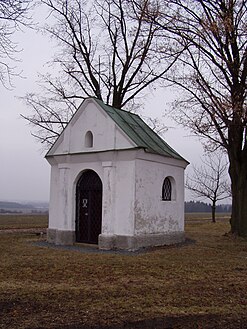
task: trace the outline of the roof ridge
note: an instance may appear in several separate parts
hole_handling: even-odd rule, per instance
[[[140,117],[139,115],[130,111],[125,110],[121,108],[117,108],[108,104],[105,103],[101,100],[95,97],[91,97],[92,98],[93,98],[97,101],[101,102],[103,105],[113,109],[117,111],[121,111],[134,116]],[[90,100],[90,96],[89,98]]]

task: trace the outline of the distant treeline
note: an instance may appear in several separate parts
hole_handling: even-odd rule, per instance
[[[192,212],[211,212],[211,205],[203,202],[197,201],[188,201],[190,202],[185,202],[185,212],[189,213]],[[231,205],[229,204],[223,204],[216,206],[216,212],[218,213],[222,213],[231,212]]]
[[[42,202],[35,202],[23,203],[4,201],[0,201],[0,214],[31,214],[29,213],[36,214],[43,214],[48,213],[48,209],[49,207],[48,203]]]
[[[10,202],[0,201],[0,208],[5,209],[34,209],[34,206],[29,204],[23,204],[15,202]]]
[[[15,210],[11,211],[13,210],[0,209],[0,214],[19,214],[23,212]]]
[[[30,204],[22,204],[14,202],[6,202],[0,201],[0,213],[21,213],[25,212],[25,209],[29,210],[30,213],[40,213],[47,212],[48,210],[48,206],[47,204],[47,209],[45,208],[35,208],[34,205]],[[190,202],[185,202],[185,212],[189,213],[190,212],[211,212],[211,205],[203,202],[197,201],[188,201]],[[216,207],[216,212],[221,213],[231,212],[231,205],[227,204],[221,204]]]

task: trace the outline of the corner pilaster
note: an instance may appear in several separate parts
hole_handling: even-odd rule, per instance
[[[116,175],[115,173],[116,169],[114,164],[111,160],[106,162],[102,162],[103,172],[103,195],[102,228],[102,234],[110,235],[114,233],[115,215],[115,184],[116,184],[115,180]]]

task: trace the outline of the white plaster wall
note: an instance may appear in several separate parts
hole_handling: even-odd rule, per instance
[[[50,199],[49,228],[73,231],[75,230],[76,210],[76,185],[82,172],[89,169],[94,170],[99,176],[103,185],[102,224],[102,234],[111,235],[125,235],[130,236],[138,234],[157,233],[179,232],[184,230],[184,171],[180,161],[153,155],[140,151],[134,151],[108,152],[85,154],[78,154],[63,156],[56,156],[48,159],[52,166],[51,173],[51,188]],[[169,201],[161,201],[162,185],[166,176],[174,177],[176,184],[176,196],[175,200]],[[144,157],[136,160],[136,156]],[[152,159],[156,161],[148,161]]]
[[[78,118],[76,121],[72,121],[71,124],[70,148],[69,152],[77,152],[98,151],[107,149],[107,144],[109,149],[114,149],[114,142],[113,133],[115,129],[113,120],[108,120],[108,118],[103,111],[98,109],[93,103],[89,103],[87,107],[80,113],[80,109],[79,108]],[[84,140],[86,132],[90,130],[93,135],[93,148],[86,148],[84,144]]]
[[[133,159],[132,161],[128,160],[126,161],[122,160],[122,161],[117,162],[116,167],[116,208],[115,212],[116,216],[115,222],[114,233],[120,235],[134,235],[134,209],[135,187],[135,162]]]
[[[49,223],[49,228],[53,228],[61,230],[75,230],[76,210],[76,185],[83,171],[90,169],[95,171],[99,176],[102,182],[103,186],[102,215],[102,234],[106,234],[111,235],[115,234],[124,235],[132,235],[134,232],[134,204],[135,182],[135,160],[129,160],[129,152],[126,153],[126,157],[121,154],[121,160],[117,159],[118,152],[112,152],[109,154],[103,153],[99,154],[64,156],[61,157],[57,156],[56,161],[50,160],[52,164],[51,173],[51,187],[50,200]]]
[[[92,100],[88,100],[83,103],[74,116],[60,137],[60,140],[54,146],[53,154],[88,152],[105,151],[105,150],[133,148],[135,145],[118,127],[110,117],[105,113],[103,109]],[[87,131],[91,131],[93,135],[93,147],[85,147],[85,136]]]
[[[102,181],[103,174],[102,167],[101,163],[87,163],[81,164],[77,163],[67,164],[60,163],[62,164],[53,164],[51,170],[51,182],[50,197],[49,220],[49,228],[55,228],[61,230],[75,230],[76,208],[76,184],[81,174],[85,170],[90,169],[95,171],[99,176]]]
[[[70,229],[70,224],[69,215],[71,207],[70,200],[70,187],[69,183],[70,177],[70,168],[69,164],[63,163],[58,165],[59,175],[58,185],[59,187],[59,191],[58,198],[59,196],[58,205],[58,206],[59,229],[68,230]]]
[[[58,167],[57,165],[53,165],[51,166],[50,185],[50,193],[49,212],[49,228],[55,229],[59,227],[58,219],[58,215],[59,195],[59,172]]]
[[[71,163],[71,180],[70,185],[73,185],[71,203],[73,204],[72,209],[71,216],[73,223],[72,230],[74,230],[76,204],[75,196],[76,192],[76,185],[82,171],[89,169],[93,170],[98,174],[101,179],[103,186],[102,213],[102,234],[110,235],[115,234],[126,235],[133,234],[134,212],[134,190],[135,186],[134,179],[134,169],[135,161],[120,161],[116,160],[112,161],[104,161],[107,159],[102,159],[95,154],[94,157],[97,161],[93,162],[79,163]]]
[[[136,162],[136,188],[135,211],[135,234],[159,233],[178,232],[184,230],[184,172],[183,168],[169,164],[161,163],[157,163],[145,160],[138,160]],[[162,187],[164,179],[168,176],[174,177],[176,184],[176,199],[171,201],[162,201]]]

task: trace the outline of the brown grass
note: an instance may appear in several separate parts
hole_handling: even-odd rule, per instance
[[[223,219],[214,224],[208,220],[188,221],[186,225],[187,238],[196,242],[178,246],[159,248],[140,254],[92,254],[75,251],[42,247],[32,244],[41,238],[28,234],[0,234],[0,309],[2,313],[0,319],[0,328],[82,328],[92,326],[122,328],[124,324],[130,323],[129,328],[247,328],[247,241],[223,234],[229,231],[228,219]]]
[[[44,228],[48,227],[48,217],[47,215],[39,214],[29,214],[31,215],[17,214],[13,215],[13,214],[9,215],[5,214],[0,214],[0,230],[7,229],[16,229],[37,228]]]

